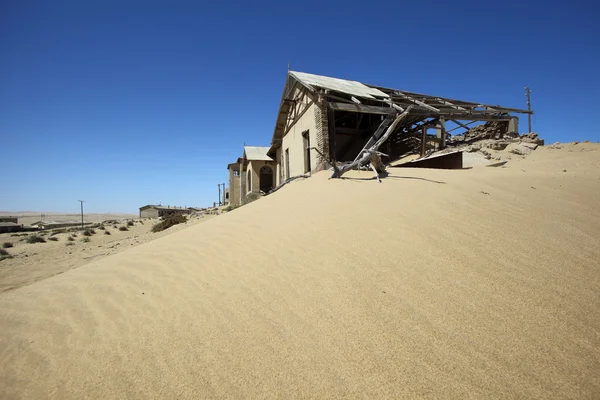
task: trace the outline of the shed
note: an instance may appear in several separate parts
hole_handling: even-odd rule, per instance
[[[22,230],[22,225],[12,222],[0,222],[0,233],[15,232]]]
[[[152,205],[147,205],[140,208],[140,218],[156,218],[166,216],[173,214],[181,213],[182,214],[191,212],[190,208],[172,206]]]

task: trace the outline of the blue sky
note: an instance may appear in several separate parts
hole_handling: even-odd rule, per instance
[[[579,140],[600,141],[600,134],[593,118],[600,107],[600,48],[599,7],[591,1],[501,2],[464,1],[308,2],[247,2],[121,1],[4,1],[0,5],[0,129],[2,184],[0,210],[21,210],[78,212],[80,199],[85,199],[88,212],[133,212],[147,203],[206,206],[217,200],[217,184],[227,181],[226,164],[240,156],[244,142],[250,145],[269,145],[289,61],[293,70],[351,79],[389,87],[525,109],[524,85],[532,87],[533,129],[549,142]],[[526,129],[526,118],[521,120],[521,130]]]

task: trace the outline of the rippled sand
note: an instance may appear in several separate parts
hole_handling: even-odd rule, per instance
[[[326,172],[289,185],[270,196],[225,215],[19,289],[0,294],[0,398],[174,398],[187,399],[210,398],[600,398],[600,144],[579,144],[557,149],[541,148],[524,160],[511,160],[505,168],[477,168],[459,171],[391,169],[392,175],[380,185],[367,173],[349,173],[350,179],[328,181]]]

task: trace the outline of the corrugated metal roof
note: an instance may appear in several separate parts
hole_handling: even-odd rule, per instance
[[[37,221],[33,223],[30,224],[30,226],[42,225],[47,226],[51,225],[70,224],[79,224],[82,222],[78,220],[65,220],[63,221]]]
[[[186,208],[179,206],[173,206],[167,205],[169,206],[157,205],[147,205],[139,208],[141,209],[139,210],[143,210],[147,209],[152,208],[159,210],[188,210],[188,208]]]
[[[386,98],[390,97],[387,94],[375,88],[369,87],[359,82],[329,77],[294,71],[290,71],[290,75],[303,83],[311,86],[315,86],[340,92],[358,97],[374,99],[375,97]]]
[[[252,161],[250,160],[265,161],[273,161],[273,159],[267,155],[268,150],[269,152],[270,147],[247,146],[244,146],[244,154],[247,160]]]

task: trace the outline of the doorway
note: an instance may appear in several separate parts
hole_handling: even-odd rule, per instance
[[[268,166],[264,166],[260,169],[259,178],[259,186],[261,191],[268,194],[270,190],[273,189],[273,169]]]

